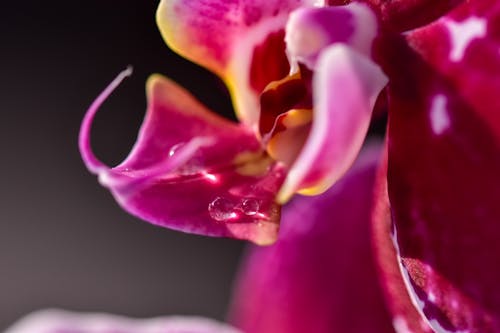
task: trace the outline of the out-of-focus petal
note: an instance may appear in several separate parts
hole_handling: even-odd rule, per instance
[[[311,69],[315,69],[317,60],[320,52],[328,46],[334,43],[343,43],[348,45],[362,54],[370,57],[372,43],[377,33],[377,19],[375,15],[367,5],[359,3],[353,3],[344,6],[321,8],[302,8],[298,9],[292,13],[286,27],[286,39],[287,50],[291,58],[306,65]]]
[[[392,39],[382,46],[387,60],[385,70],[391,78],[389,89],[389,151],[388,188],[396,228],[399,251],[408,287],[412,291],[415,303],[435,330],[450,332],[500,332],[500,269],[498,265],[500,250],[500,176],[500,102],[498,97],[500,92],[500,2],[479,0],[469,2],[430,26],[412,32],[404,40]]]
[[[379,93],[388,81],[378,66],[368,58],[341,44],[334,44],[321,53],[316,74],[313,79],[314,103],[314,113],[311,131],[302,151],[293,165],[278,196],[278,201],[285,202],[298,190],[305,194],[316,194],[324,191],[343,175],[355,159],[361,147],[368,129],[374,104]]]
[[[376,266],[371,243],[371,217],[373,183],[380,150],[374,147],[366,151],[346,176],[323,195],[309,198],[297,197],[285,208],[279,240],[272,247],[252,249],[242,270],[236,287],[231,322],[247,333],[296,333],[311,332],[320,333],[343,332],[392,332],[391,319],[386,309],[377,276]]]
[[[313,4],[313,0],[269,0],[247,1],[185,0],[162,0],[157,13],[158,24],[164,38],[169,46],[181,55],[215,72],[225,80],[233,97],[237,114],[241,120],[252,126],[256,126],[259,111],[258,96],[269,82],[283,78],[289,71],[288,61],[285,53],[284,28],[290,12],[301,5]]]
[[[99,313],[77,313],[60,310],[42,310],[31,314],[23,318],[3,333],[181,333],[241,333],[240,331],[225,324],[220,323],[214,320],[198,317],[184,317],[180,316],[162,317],[147,319],[135,319],[114,315]]]
[[[397,31],[404,31],[420,27],[430,23],[445,14],[452,9],[465,1],[463,0],[414,0],[410,1],[406,0],[362,0],[368,3],[379,12],[380,19],[385,27]]]
[[[82,126],[81,143],[82,156],[90,170],[98,175],[102,184],[110,189],[119,204],[130,213],[157,225],[187,232],[215,236],[224,236],[250,240],[260,244],[272,243],[276,238],[280,216],[280,207],[275,203],[274,198],[284,178],[283,168],[273,162],[263,151],[254,134],[244,126],[232,123],[208,111],[187,92],[168,80],[159,76],[153,76],[147,83],[149,107],[136,143],[127,159],[117,167],[110,169],[100,163],[91,153],[89,139],[91,121],[99,105],[95,105],[90,109]]]

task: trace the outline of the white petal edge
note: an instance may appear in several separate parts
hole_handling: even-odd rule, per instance
[[[81,313],[52,309],[38,311],[30,314],[23,318],[5,331],[4,333],[56,333],[62,330],[69,330],[81,333],[110,333],[114,332],[131,333],[174,333],[178,332],[201,333],[242,333],[242,332],[225,324],[220,323],[214,320],[201,317],[175,316],[151,318],[152,319],[135,319],[122,316],[100,313]]]

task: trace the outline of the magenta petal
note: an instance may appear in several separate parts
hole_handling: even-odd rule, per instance
[[[238,118],[256,130],[259,117],[259,95],[269,82],[281,79],[289,73],[289,66],[285,51],[283,32],[290,12],[303,5],[311,5],[314,0],[254,0],[232,1],[206,0],[162,0],[157,10],[157,21],[161,32],[168,45],[182,56],[209,69],[223,78],[230,91]]]
[[[413,49],[408,48],[404,41],[391,40],[385,46],[387,58],[393,60],[385,68],[392,80],[389,91],[389,194],[393,210],[401,261],[415,302],[434,329],[452,332],[500,332],[500,267],[496,264],[500,257],[500,176],[500,103],[498,98],[500,90],[500,29],[500,4],[496,1],[472,1],[430,26],[413,32],[407,37]],[[451,27],[462,27],[462,33],[455,36]]]
[[[31,314],[23,318],[8,329],[5,333],[181,333],[241,333],[239,330],[207,318],[174,316],[168,317],[160,317],[148,319],[136,319],[113,315],[97,313],[76,313],[60,310],[42,310]]]
[[[377,276],[376,266],[371,244],[371,222],[372,196],[376,165],[380,150],[372,148],[363,154],[351,171],[327,192],[320,196],[295,198],[284,213],[280,238],[273,246],[265,248],[253,248],[239,277],[233,306],[232,323],[247,333],[300,333],[309,332],[320,333],[343,332],[392,332],[391,320],[386,309]]]
[[[123,163],[112,169],[103,166],[92,154],[88,143],[91,118],[98,105],[90,109],[82,126],[81,143],[82,156],[90,170],[98,175],[102,184],[110,189],[119,204],[127,211],[154,224],[187,232],[215,236],[224,236],[250,240],[260,244],[272,243],[276,238],[280,215],[280,207],[273,200],[284,178],[284,173],[281,167],[275,164],[262,152],[260,144],[250,130],[243,126],[232,123],[208,111],[188,93],[170,81],[159,76],[153,76],[147,83],[149,107],[137,141],[131,153]]]
[[[314,0],[253,0],[231,1],[205,0],[162,0],[158,8],[157,19],[160,31],[171,48],[187,58],[220,74],[229,66],[234,52],[239,52],[237,46],[242,40],[258,38],[262,30],[267,30],[266,25],[274,25],[274,31],[282,29],[290,12],[302,5],[312,4]]]

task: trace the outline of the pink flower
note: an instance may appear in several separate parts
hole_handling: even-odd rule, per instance
[[[268,244],[276,241],[280,217],[280,206],[296,192],[315,194],[323,192],[345,172],[356,157],[366,134],[376,97],[386,83],[386,77],[369,57],[372,42],[377,28],[376,17],[366,5],[356,4],[335,8],[322,8],[339,20],[339,25],[356,25],[322,40],[317,40],[312,68],[302,67],[293,53],[293,44],[298,41],[289,20],[290,13],[301,6],[312,9],[306,0],[244,2],[192,1],[162,1],[157,16],[160,28],[168,44],[184,56],[212,70],[224,79],[231,92],[240,124],[234,124],[208,111],[188,93],[167,79],[157,75],[152,76],[147,84],[149,107],[136,144],[128,158],[116,168],[105,167],[91,152],[89,135],[92,119],[100,104],[128,72],[123,72],[90,108],[82,124],[80,146],[83,158],[90,171],[99,175],[100,183],[109,188],[119,203],[128,211],[154,224],[193,233],[247,239],[260,244]],[[291,70],[285,51],[285,26],[288,22],[287,38],[291,38],[290,46]]]
[[[6,333],[160,333],[178,332],[193,333],[218,332],[275,333],[313,332],[317,333],[338,332],[393,332],[390,312],[386,305],[377,270],[378,264],[372,250],[372,236],[371,212],[374,205],[372,197],[377,165],[380,158],[380,145],[369,145],[345,177],[324,194],[313,198],[301,198],[294,200],[284,213],[283,227],[279,240],[272,246],[254,248],[240,274],[232,305],[230,321],[238,330],[211,321],[194,318],[170,317],[140,320],[102,314],[80,314],[53,310],[39,312],[29,315],[8,329]],[[400,299],[410,305],[408,313],[418,320],[418,314],[412,307],[400,277],[399,283]],[[399,325],[409,318],[399,313]],[[393,249],[391,262],[396,266],[395,253]],[[353,212],[352,206],[358,208]]]
[[[276,241],[280,205],[297,191],[316,195],[341,179],[330,191],[318,197],[297,200],[284,215],[284,228],[276,245],[252,256],[248,273],[241,276],[250,293],[238,288],[244,303],[235,302],[235,322],[251,332],[293,332],[294,328],[317,327],[317,331],[389,331],[391,325],[399,332],[500,332],[500,270],[496,264],[500,257],[500,205],[500,148],[500,4],[492,0],[451,1],[395,1],[373,0],[362,2],[330,1],[331,8],[294,1],[163,1],[160,5],[158,15],[161,31],[171,47],[192,60],[220,74],[229,85],[241,123],[236,126],[209,113],[182,90],[166,79],[154,77],[149,81],[149,111],[137,143],[126,162],[110,170],[92,156],[88,142],[88,129],[99,102],[91,108],[82,128],[81,149],[88,168],[97,174],[125,209],[153,223],[190,232],[247,239],[261,244]],[[360,149],[378,93],[384,87],[386,75],[389,80],[385,94],[389,118],[386,155],[374,188],[367,177],[359,193],[355,178],[342,178]],[[293,72],[288,75],[284,39]],[[375,187],[374,205],[369,199]]]

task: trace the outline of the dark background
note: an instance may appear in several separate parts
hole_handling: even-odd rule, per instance
[[[223,319],[229,301],[231,285],[244,244],[234,240],[199,237],[158,228],[133,218],[121,210],[106,190],[98,185],[96,178],[85,170],[77,149],[77,136],[80,122],[88,105],[115,76],[129,64],[134,65],[134,74],[112,96],[97,116],[93,132],[93,145],[98,156],[110,164],[117,164],[127,155],[134,141],[146,107],[144,84],[148,75],[155,72],[165,74],[190,90],[210,108],[231,114],[230,102],[220,82],[210,74],[169,51],[158,33],[154,17],[157,1],[96,0],[79,2],[61,1],[24,1],[3,3],[0,15],[0,247],[0,331],[24,314],[40,308],[55,307],[86,311],[103,311],[135,316],[151,316],[175,314],[194,314]]]

